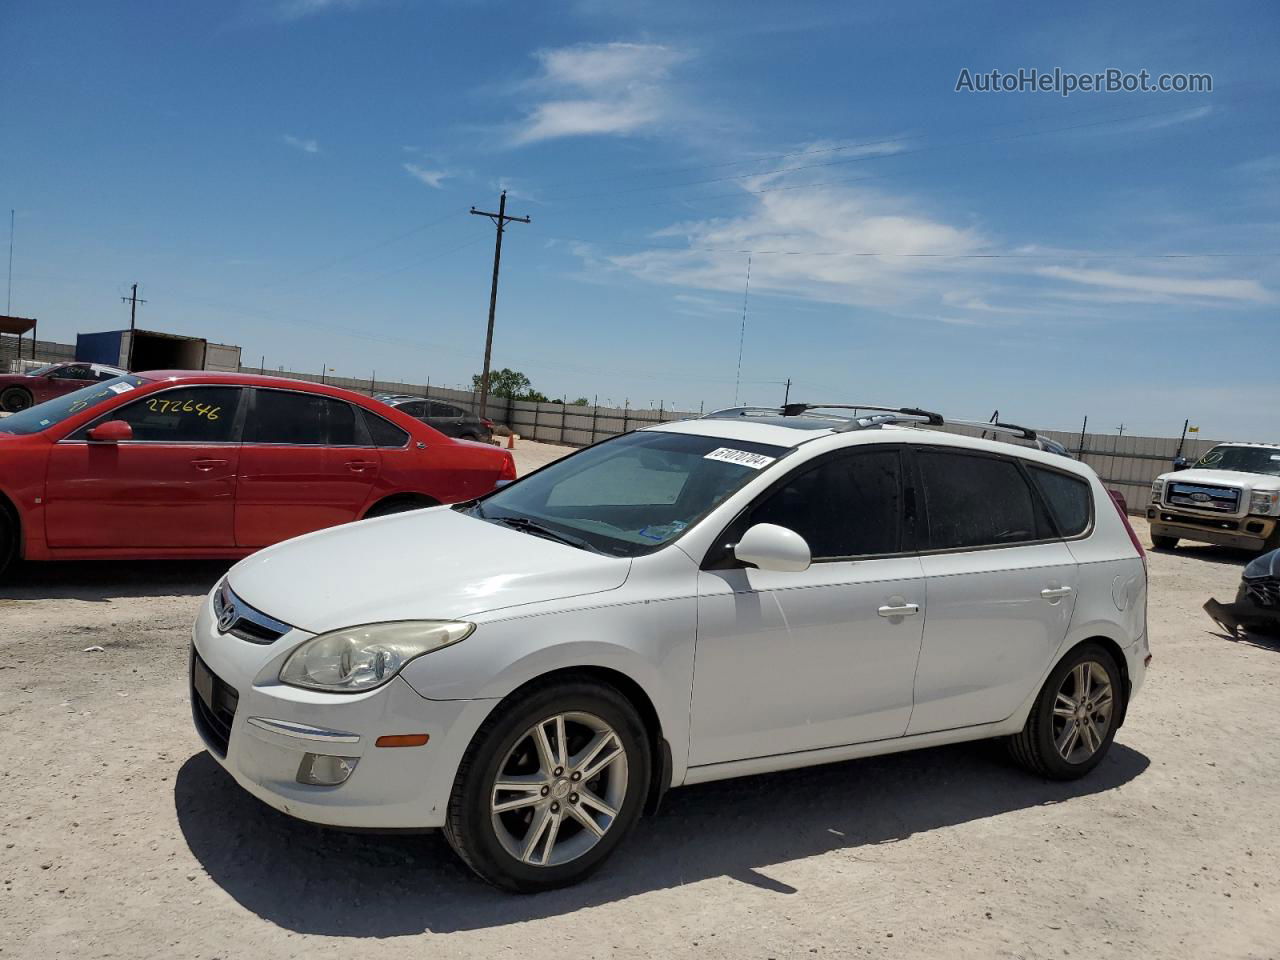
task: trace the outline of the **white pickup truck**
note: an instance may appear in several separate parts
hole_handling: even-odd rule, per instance
[[[1181,539],[1255,550],[1280,549],[1280,446],[1250,443],[1225,443],[1213,447],[1191,467],[1163,474],[1154,481],[1147,511],[1152,542],[1157,549],[1173,549]]]

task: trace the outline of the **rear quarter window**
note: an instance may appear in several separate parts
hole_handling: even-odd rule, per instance
[[[1092,516],[1092,498],[1090,486],[1086,481],[1057,471],[1029,465],[1028,469],[1037,487],[1045,500],[1062,536],[1067,538],[1081,535],[1088,529]]]

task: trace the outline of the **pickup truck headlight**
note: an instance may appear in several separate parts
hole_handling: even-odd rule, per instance
[[[1158,478],[1157,480],[1153,481],[1151,491],[1151,502],[1156,503],[1160,502],[1163,493],[1164,481]]]
[[[1280,502],[1280,492],[1270,491],[1255,491],[1251,493],[1249,513],[1263,515],[1271,515],[1275,513]]]
[[[284,664],[279,678],[282,683],[304,688],[339,693],[356,693],[377,688],[390,681],[411,660],[465,639],[475,628],[473,623],[445,621],[398,621],[363,625],[321,634],[300,645]]]

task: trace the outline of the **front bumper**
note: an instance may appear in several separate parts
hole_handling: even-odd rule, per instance
[[[1240,518],[1192,514],[1152,503],[1147,508],[1146,514],[1152,536],[1167,536],[1199,542],[1250,550],[1261,550],[1275,529],[1278,519],[1250,515]]]
[[[190,693],[195,726],[210,753],[245,790],[284,813],[319,824],[374,829],[430,828],[444,826],[448,801],[462,754],[496,701],[488,700],[431,700],[420,696],[400,676],[372,692],[350,695],[324,693],[285,686],[276,680],[285,657],[307,635],[295,630],[266,647],[217,632],[210,601],[206,599],[193,629]],[[334,787],[298,783],[299,770],[307,753],[356,759],[355,769],[344,782]],[[429,741],[420,747],[376,747],[379,736],[427,733]],[[202,679],[204,697],[195,685],[201,663],[215,680]]]
[[[1224,604],[1210,598],[1202,607],[1216,623],[1235,637],[1239,637],[1242,632],[1252,632],[1272,634],[1280,634],[1280,606],[1266,606],[1259,604],[1248,592],[1243,584],[1238,591],[1235,602]]]

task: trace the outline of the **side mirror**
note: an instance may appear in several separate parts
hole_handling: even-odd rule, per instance
[[[112,444],[132,440],[133,436],[131,425],[127,422],[122,420],[111,420],[94,427],[87,433],[88,440],[92,442]]]
[[[792,530],[774,524],[760,523],[749,528],[734,548],[734,555],[737,560],[755,565],[758,569],[784,572],[802,572],[811,565],[811,551],[804,538]]]
[[[1173,459],[1173,471],[1181,471],[1189,468],[1189,464],[1187,458],[1180,456]]]

